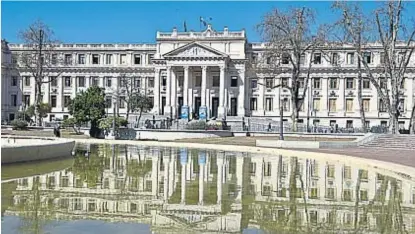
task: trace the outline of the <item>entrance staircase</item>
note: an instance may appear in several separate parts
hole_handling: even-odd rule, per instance
[[[411,135],[403,134],[399,135],[385,134],[380,134],[380,135],[373,139],[373,140],[363,144],[359,147],[366,148],[375,148],[394,149],[411,150],[415,150],[415,135]]]

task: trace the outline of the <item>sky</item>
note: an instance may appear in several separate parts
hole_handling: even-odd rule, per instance
[[[189,1],[175,2],[171,1],[163,2],[159,1],[147,2],[101,2],[97,1],[91,2],[64,2],[42,1],[38,2],[8,1],[1,1],[1,37],[12,43],[17,43],[21,42],[18,36],[19,32],[38,19],[46,23],[55,33],[55,37],[62,42],[67,43],[154,43],[157,31],[171,32],[174,26],[180,31],[184,31],[185,20],[188,30],[201,31],[199,18],[212,18],[211,23],[214,29],[222,31],[224,26],[228,26],[230,30],[239,30],[246,29],[249,42],[258,42],[262,40],[254,27],[259,23],[263,15],[274,8],[286,9],[290,7],[310,7],[315,10],[318,22],[331,23],[335,21],[337,17],[330,9],[332,2],[327,1],[317,2],[308,2],[304,1],[294,2],[285,1],[275,2],[249,2]],[[364,12],[371,13],[380,3],[373,2],[362,2]],[[415,12],[415,4],[411,4],[409,11]]]

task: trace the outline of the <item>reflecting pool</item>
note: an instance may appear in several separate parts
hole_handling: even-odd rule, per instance
[[[121,145],[78,145],[75,158],[68,165],[68,160],[11,166],[3,166],[2,170],[7,172],[8,180],[2,183],[2,233],[78,233],[239,233],[415,233],[415,181],[402,174],[386,170],[353,165],[348,162],[332,161],[319,161],[315,159],[196,149]],[[28,168],[47,168],[43,171],[37,170],[36,176],[28,173]]]

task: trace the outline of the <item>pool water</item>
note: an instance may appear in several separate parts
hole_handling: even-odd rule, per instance
[[[7,182],[2,183],[2,233],[100,233],[242,233],[415,233],[415,181],[392,171],[354,165],[350,162],[332,161],[321,161],[310,158],[303,158],[196,149],[103,144],[99,145],[78,145],[74,159],[69,164],[67,160],[2,166],[2,179],[7,176]],[[44,168],[36,171],[35,175],[28,174],[29,168]]]

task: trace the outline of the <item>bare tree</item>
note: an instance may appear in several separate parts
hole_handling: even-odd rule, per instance
[[[293,125],[293,131],[297,131],[297,125],[299,116],[299,112],[304,102],[304,98],[306,93],[313,61],[313,54],[325,41],[325,34],[322,26],[316,33],[312,33],[311,29],[314,25],[314,13],[308,8],[301,8],[284,11],[280,11],[279,9],[275,9],[265,15],[262,21],[256,26],[266,44],[266,50],[260,62],[256,65],[255,70],[276,76],[286,73],[291,73],[291,81],[286,83],[281,83],[271,88],[281,87],[288,89],[291,95],[292,112],[291,117]],[[305,62],[307,54],[311,55],[308,64]]]
[[[356,3],[344,2],[338,1],[333,4],[333,8],[339,10],[349,12],[347,15],[343,14],[341,18],[335,25],[341,32],[342,36],[337,36],[337,39],[341,41],[341,43],[351,43],[354,47],[358,53],[362,53],[362,47],[370,41],[370,34],[371,30],[369,22],[370,22],[370,19],[365,17],[361,9],[360,5]],[[363,74],[361,58],[359,56],[357,59],[358,88],[357,97],[358,95],[359,108],[362,126],[364,131],[366,132],[366,120],[362,95],[363,83],[363,79],[362,72]],[[345,30],[348,26],[351,30]]]
[[[125,74],[120,74],[121,82],[121,96],[124,100],[126,104],[127,110],[126,118],[128,122],[130,112],[131,113],[138,112],[138,124],[141,118],[142,114],[150,109],[151,103],[150,99],[147,96],[145,91],[143,95],[138,79],[137,81],[135,77],[128,76]]]
[[[404,6],[401,0],[397,1],[388,1],[385,6],[380,8],[375,11],[375,21],[374,26],[376,29],[374,35],[380,42],[381,59],[382,64],[375,69],[370,66],[370,62],[365,59],[365,55],[371,49],[365,46],[360,49],[355,48],[355,52],[359,58],[370,81],[376,89],[380,99],[380,104],[384,106],[389,115],[390,121],[389,125],[391,133],[398,134],[398,120],[403,110],[401,100],[403,96],[402,88],[410,59],[415,49],[414,37],[415,33],[415,26],[407,27],[405,19],[403,17]],[[343,20],[345,29],[351,37],[354,44],[359,44],[359,37],[355,32],[353,11],[348,8],[343,8]],[[381,73],[381,78],[376,75]]]
[[[49,75],[53,73],[57,77],[61,73],[56,73],[57,71],[53,68],[60,64],[61,59],[59,57],[57,53],[55,53],[55,48],[58,43],[58,41],[54,39],[54,33],[48,26],[41,21],[37,21],[19,34],[27,49],[18,55],[18,61],[19,71],[28,72],[35,78],[35,115],[36,123],[39,127],[42,123],[42,115],[40,111],[40,106],[42,102],[42,85],[51,82],[49,79]]]

